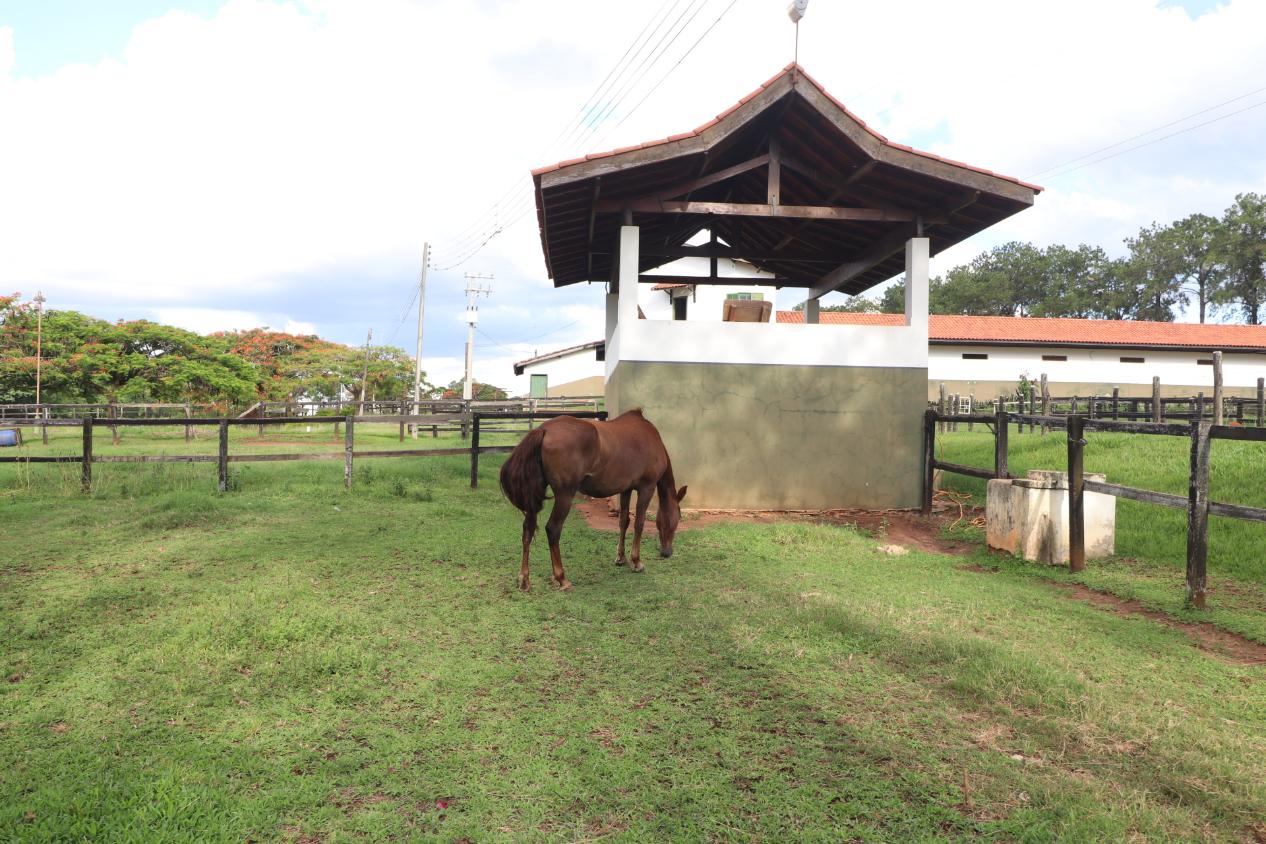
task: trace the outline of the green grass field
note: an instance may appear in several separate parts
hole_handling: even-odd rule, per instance
[[[469,491],[464,458],[359,460],[355,489],[344,492],[340,462],[235,464],[233,492],[215,493],[215,465],[98,465],[94,495],[78,493],[77,465],[0,468],[0,840],[180,841],[471,840],[1242,841],[1266,834],[1266,669],[1197,648],[1182,630],[1073,601],[1051,582],[1068,576],[986,554],[884,556],[876,539],[846,528],[810,524],[716,525],[682,532],[671,560],[648,559],[645,576],[613,567],[614,538],[572,517],[562,540],[574,593],[548,589],[544,542],[534,549],[535,592],[516,591],[519,516],[495,491],[499,457],[486,457],[480,491]],[[1216,591],[1209,619],[1260,632],[1264,590],[1251,565],[1242,562],[1235,585],[1241,604]],[[1151,562],[1093,564],[1089,573],[1117,571],[1118,589],[1168,588],[1181,599],[1181,577],[1164,555]],[[945,458],[968,462],[974,443],[948,443]],[[357,431],[370,448],[395,439],[395,431]],[[1215,447],[1215,497],[1253,503],[1218,490],[1222,442]],[[1015,436],[1015,468],[1031,447]],[[150,447],[125,433],[120,450]]]

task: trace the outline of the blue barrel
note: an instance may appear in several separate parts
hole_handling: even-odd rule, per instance
[[[18,429],[0,429],[0,447],[6,447],[19,445]]]

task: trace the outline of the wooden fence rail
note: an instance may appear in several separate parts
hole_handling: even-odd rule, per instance
[[[480,433],[489,431],[484,422],[541,420],[567,415],[579,418],[607,419],[607,411],[553,411],[517,412],[507,409],[493,412],[472,414],[472,436],[468,447],[432,449],[355,450],[355,434],[357,422],[396,422],[401,420],[424,419],[429,421],[431,417],[336,416],[191,418],[171,419],[139,418],[109,418],[106,423],[112,426],[131,427],[180,426],[218,428],[218,446],[216,455],[95,455],[92,447],[97,418],[89,414],[78,420],[61,419],[51,423],[60,426],[76,426],[82,429],[82,447],[79,455],[52,456],[36,455],[0,456],[0,463],[80,463],[82,490],[90,494],[92,487],[92,465],[98,463],[217,463],[218,491],[227,492],[229,487],[228,463],[328,460],[342,460],[344,464],[344,487],[351,489],[353,482],[355,460],[362,458],[429,457],[471,455],[471,488],[477,488],[478,459],[481,453],[508,453],[515,446],[485,446],[480,444]],[[249,454],[229,454],[229,428],[234,427],[316,423],[343,425],[344,448],[339,452]],[[490,430],[505,432],[513,429],[497,427]]]
[[[1222,368],[1222,352],[1214,351],[1211,358],[1212,380],[1211,398],[1200,390],[1188,397],[1162,397],[1160,377],[1152,378],[1150,396],[1121,396],[1120,387],[1114,387],[1110,394],[1083,396],[1054,396],[1050,394],[1048,376],[1043,372],[1039,382],[1027,382],[1027,387],[1013,395],[978,400],[972,392],[965,396],[948,393],[945,382],[938,384],[937,399],[928,402],[945,419],[959,414],[966,407],[969,414],[992,403],[995,411],[1007,409],[1011,406],[1026,417],[1038,417],[1038,398],[1041,398],[1041,417],[1084,415],[1090,419],[1145,420],[1155,423],[1176,420],[1208,419],[1218,427],[1230,421],[1240,426],[1248,425],[1251,417],[1254,427],[1266,428],[1266,377],[1257,377],[1255,396],[1226,396]],[[957,429],[957,422],[940,422],[941,432]],[[1042,434],[1049,433],[1049,426],[1043,425]],[[1030,433],[1035,427],[1030,423]]]
[[[1084,493],[1088,491],[1168,507],[1183,509],[1188,513],[1187,600],[1191,606],[1204,609],[1206,602],[1209,515],[1266,523],[1266,509],[1211,501],[1209,495],[1211,443],[1218,439],[1266,443],[1266,429],[1214,424],[1197,416],[1189,424],[1133,422],[1090,418],[1080,415],[1057,416],[999,412],[995,417],[945,415],[932,407],[925,412],[923,513],[931,514],[936,470],[983,479],[1010,478],[1006,456],[1009,425],[1040,425],[1045,429],[1065,429],[1067,433],[1067,467],[1069,491],[1069,570],[1078,572],[1085,567],[1084,518]],[[1085,479],[1083,467],[1087,431],[1115,432],[1136,435],[1184,436],[1191,441],[1189,488],[1186,496]],[[958,421],[991,421],[995,439],[995,465],[993,470],[937,460],[935,439],[938,429]]]

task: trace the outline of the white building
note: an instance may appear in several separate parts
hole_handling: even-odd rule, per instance
[[[1013,393],[1022,376],[1034,381],[1046,373],[1053,395],[1108,395],[1116,387],[1122,396],[1150,396],[1153,377],[1159,377],[1165,396],[1187,396],[1212,392],[1212,350],[1223,351],[1224,384],[1228,395],[1252,396],[1256,391],[1258,379],[1266,377],[1266,326],[1165,323],[1130,321],[934,315],[929,316],[928,394],[934,398],[943,382],[948,392],[988,399],[1001,393]],[[548,396],[601,394],[605,346],[597,341],[543,355],[515,364],[515,374],[531,373],[549,385]],[[639,303],[648,318],[671,319],[675,301],[687,298],[685,319],[715,321],[727,296],[761,291],[739,286],[690,286],[682,284],[639,291]],[[901,325],[902,315],[822,312],[822,324]],[[803,312],[776,311],[778,323],[803,323]]]
[[[769,301],[771,314],[777,312],[776,291],[773,287],[744,284],[742,279],[770,277],[747,262],[725,258],[686,257],[649,271],[647,277],[663,277],[661,284],[638,284],[638,309],[640,317],[650,320],[686,320],[696,322],[721,322],[726,300]],[[530,383],[529,395],[536,398],[590,396],[604,394],[605,341],[594,341],[557,350],[514,363],[513,368],[515,376],[529,375]],[[692,283],[692,279],[713,275],[736,279],[733,285]],[[709,242],[710,235],[703,233],[689,241],[693,246]]]

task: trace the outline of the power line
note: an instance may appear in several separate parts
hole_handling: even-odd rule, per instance
[[[1033,177],[1039,177],[1046,173],[1062,169],[1069,164],[1073,164],[1101,153],[1162,130],[1179,124],[1193,118],[1262,92],[1266,90],[1264,86],[1192,113],[1167,123],[1155,127],[1079,156],[1049,167],[1034,174]]]
[[[594,119],[592,126],[594,132],[613,113],[659,61],[680,35],[693,21],[710,0],[691,0],[691,4],[686,7],[652,50],[653,59],[650,65],[645,67],[646,58],[635,73],[641,73],[621,90],[620,94]],[[682,24],[680,23],[689,13],[691,17]],[[647,59],[652,58],[649,53]],[[667,38],[667,44],[663,43]]]
[[[515,341],[508,341],[512,344],[526,344],[553,335],[573,326],[579,324],[580,320],[576,320],[535,336]],[[501,342],[490,336],[480,328],[476,327],[476,331],[492,344],[500,347],[517,354],[518,352],[510,345]]]
[[[654,17],[659,19],[648,38],[632,53],[633,57],[609,86],[609,90],[619,87],[615,95],[592,117],[594,106],[582,110],[583,117],[580,125],[567,132],[568,140],[579,129],[583,130],[587,121],[589,135],[594,134],[610,114],[614,113],[662,59],[665,54],[705,7],[710,0],[691,0],[678,17],[659,36],[659,40],[643,55],[645,46],[662,30],[664,24],[680,4],[681,0],[674,0],[673,4],[661,18],[658,11]],[[495,220],[491,228],[486,228],[463,248],[458,247],[456,257],[436,270],[445,270],[457,268],[475,256],[493,239],[527,215],[533,205],[531,192],[526,192],[506,205],[507,216],[513,214],[505,221]],[[631,79],[620,85],[620,80],[639,56],[643,56]],[[702,39],[701,38],[687,52],[687,56]],[[646,95],[638,105],[645,101]]]
[[[577,112],[562,128],[557,136],[544,149],[556,148],[562,142],[570,143],[577,129],[584,130],[586,122],[602,101],[603,95],[619,84],[631,65],[649,42],[648,30],[652,38],[668,15],[661,15],[667,8],[669,13],[682,0],[665,0],[658,10],[653,14],[636,37],[630,43],[621,57],[585,101]],[[498,211],[504,207],[510,213],[516,210],[523,197],[511,198],[523,183],[516,178],[499,199],[446,245],[451,253],[461,253],[473,243],[481,245],[489,230],[489,225],[493,230],[500,229],[497,217]]]
[[[694,50],[713,30],[736,4],[739,0],[732,0],[715,20],[678,60],[647,92],[621,119],[611,131],[617,130],[630,117],[637,111],[640,107],[689,56]]]
[[[1047,181],[1059,178],[1068,174],[1084,168],[1155,144],[1166,140],[1266,105],[1266,99],[1242,108],[1153,139],[1119,151],[1058,172],[1046,178]]]

